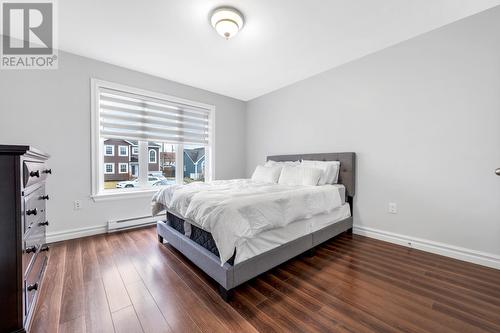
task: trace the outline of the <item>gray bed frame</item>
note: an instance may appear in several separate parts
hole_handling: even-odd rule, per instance
[[[168,225],[165,221],[158,221],[157,226],[158,241],[163,244],[165,240],[190,260],[219,284],[219,292],[224,300],[229,300],[231,290],[241,284],[295,257],[336,236],[341,233],[352,230],[353,223],[352,212],[353,197],[355,193],[355,170],[356,154],[351,152],[339,153],[305,154],[268,156],[266,160],[281,161],[314,160],[331,161],[340,161],[339,183],[344,185],[346,189],[346,200],[351,206],[351,217],[325,227],[317,231],[306,235],[233,266],[227,262],[221,266],[219,257]]]

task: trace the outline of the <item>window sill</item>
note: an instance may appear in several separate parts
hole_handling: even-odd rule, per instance
[[[94,202],[108,201],[115,200],[127,199],[140,198],[150,197],[159,190],[155,189],[149,189],[147,190],[121,190],[115,191],[111,190],[92,195],[91,196]]]

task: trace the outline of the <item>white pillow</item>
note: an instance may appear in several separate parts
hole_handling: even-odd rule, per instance
[[[313,168],[321,170],[321,176],[318,182],[318,185],[326,185],[331,176],[331,166],[324,164],[318,164],[314,161],[302,161],[301,164],[302,167]]]
[[[321,170],[317,168],[313,168],[298,166],[286,166],[282,168],[278,183],[285,185],[307,185],[316,186],[322,174]]]
[[[280,167],[289,166],[298,166],[300,165],[300,161],[285,161],[279,162],[271,160],[268,160],[265,164],[266,168],[268,166],[282,166]]]
[[[320,179],[319,184],[338,184],[338,178],[340,167],[340,161],[321,161],[307,160],[303,160],[300,164],[306,167],[310,167],[317,168],[323,170],[324,174],[324,178]]]
[[[268,167],[260,165],[258,165],[255,170],[251,178],[251,179],[255,181],[259,181],[269,183],[277,183],[280,176],[281,171],[282,167],[280,166],[272,166]]]

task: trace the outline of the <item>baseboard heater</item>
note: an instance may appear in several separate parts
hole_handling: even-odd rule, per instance
[[[159,217],[147,216],[139,217],[117,220],[108,220],[108,228],[107,232],[110,233],[123,230],[135,228],[142,227],[155,224]]]

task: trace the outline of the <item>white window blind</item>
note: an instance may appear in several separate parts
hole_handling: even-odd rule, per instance
[[[100,87],[98,96],[99,100],[100,136],[104,138],[112,138],[151,141],[160,141],[174,143],[183,143],[204,144],[209,145],[210,110],[200,107],[152,97],[139,95],[117,90]]]

